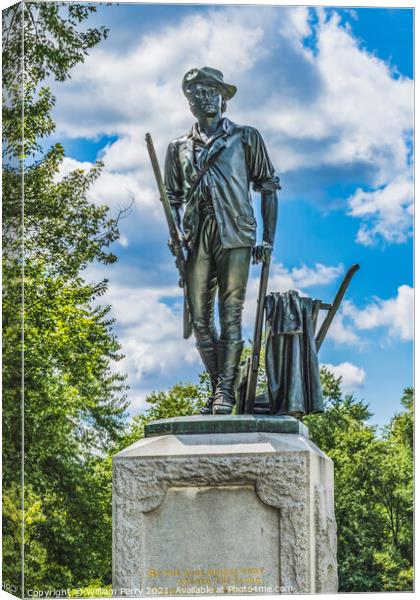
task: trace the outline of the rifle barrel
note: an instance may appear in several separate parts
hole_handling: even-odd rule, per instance
[[[192,332],[189,306],[185,280],[185,258],[181,241],[172,210],[167,194],[151,135],[148,132],[145,136],[147,147],[162,204],[164,209],[166,219],[169,230],[172,247],[172,251],[175,257],[175,262],[180,276],[179,285],[184,288],[184,318],[183,335],[185,339],[189,338]]]
[[[267,291],[269,272],[271,257],[268,257],[267,260],[263,261],[257,302],[257,307],[255,324],[251,357],[249,363],[249,367],[247,379],[244,407],[244,414],[253,414],[258,378],[259,360],[260,356],[264,319],[265,299]]]
[[[159,164],[152,139],[150,133],[147,133],[145,137],[148,150],[159,193],[161,201],[163,205],[168,226],[170,231],[170,235],[173,245],[180,247],[179,237],[174,220],[172,211],[163,180]]]

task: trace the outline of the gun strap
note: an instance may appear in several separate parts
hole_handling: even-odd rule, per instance
[[[219,150],[214,153],[207,161],[199,172],[190,189],[186,197],[185,202],[188,203],[197,189],[203,177],[208,170],[210,166],[214,163],[216,159],[224,148],[223,145]]]

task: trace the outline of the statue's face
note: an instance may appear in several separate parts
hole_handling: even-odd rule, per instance
[[[214,86],[203,84],[195,84],[191,89],[188,96],[190,107],[193,114],[197,117],[212,117],[222,113],[222,96],[219,90]]]

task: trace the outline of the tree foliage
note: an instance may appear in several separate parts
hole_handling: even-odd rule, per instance
[[[126,403],[124,377],[117,372],[115,365],[122,357],[108,308],[99,305],[108,281],[91,282],[82,277],[84,269],[94,261],[110,264],[117,259],[109,247],[118,237],[118,216],[110,218],[108,206],[92,204],[87,195],[90,187],[101,172],[102,165],[98,163],[89,171],[77,170],[60,179],[59,172],[64,156],[64,149],[58,143],[43,154],[41,141],[55,130],[51,114],[55,101],[48,84],[48,78],[63,81],[69,77],[71,71],[108,32],[104,27],[88,28],[85,21],[96,8],[91,4],[24,2],[3,11],[3,137],[4,157],[3,180],[3,464],[4,474],[3,531],[5,538],[3,569],[4,581],[20,587],[21,497],[22,420],[24,416],[24,507],[25,589],[52,589],[78,585],[97,576],[109,580],[108,558],[101,551],[110,539],[111,526],[103,492],[110,489],[110,481],[104,478],[104,457],[124,429]]]
[[[309,428],[311,439],[334,461],[335,479],[335,511],[337,520],[339,584],[340,591],[353,592],[411,590],[413,585],[412,574],[412,501],[413,497],[412,440],[412,406],[409,399],[410,391],[406,390],[402,402],[404,411],[395,416],[382,435],[378,435],[375,427],[367,424],[371,415],[366,404],[358,400],[351,394],[343,395],[341,391],[341,381],[323,368],[321,374],[326,410],[324,414],[306,416],[305,422]]]
[[[3,11],[2,19],[3,33],[3,83],[5,91],[3,98],[3,137],[5,142],[4,149],[7,156],[28,156],[41,149],[40,140],[54,131],[55,126],[50,113],[55,103],[55,99],[45,82],[49,77],[61,82],[68,79],[72,68],[84,60],[90,49],[107,37],[108,31],[105,27],[87,28],[83,26],[91,13],[97,11],[94,4],[85,4],[57,2],[29,2],[17,3]]]

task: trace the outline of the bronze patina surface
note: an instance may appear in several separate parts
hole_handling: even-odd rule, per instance
[[[307,427],[300,421],[292,416],[284,415],[279,416],[263,415],[195,415],[197,416],[178,417],[153,421],[149,423],[145,426],[145,437],[152,437],[160,435],[208,434],[243,433],[255,432],[278,433],[301,435],[305,437],[309,437]]]
[[[280,186],[261,135],[254,127],[237,124],[222,115],[226,109],[227,102],[236,92],[236,87],[225,82],[221,71],[208,67],[190,70],[184,77],[182,87],[196,120],[190,132],[169,143],[165,164],[165,186],[174,217],[187,250],[185,270],[185,290],[190,317],[197,347],[211,381],[213,392],[203,412],[217,414],[230,414],[235,402],[235,384],[243,346],[241,322],[251,257],[257,262],[269,258],[273,248],[277,217],[277,190]],[[260,193],[263,226],[262,243],[256,247],[256,220],[254,216],[250,192],[251,187]],[[214,309],[216,291],[218,295],[220,331],[215,326]]]

